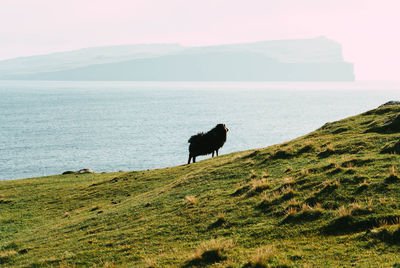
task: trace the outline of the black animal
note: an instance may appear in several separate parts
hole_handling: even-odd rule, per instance
[[[218,157],[218,151],[224,144],[226,140],[227,136],[228,128],[226,128],[225,124],[219,124],[211,130],[206,133],[201,132],[196,135],[192,136],[188,141],[190,143],[189,148],[189,155],[188,164],[190,164],[192,158],[194,164],[196,161],[196,157],[200,155],[206,155],[212,153],[212,157],[214,157],[214,151]]]

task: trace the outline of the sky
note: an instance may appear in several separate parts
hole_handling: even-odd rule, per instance
[[[312,38],[323,35],[340,43],[343,48],[344,59],[355,64],[356,80],[400,80],[400,36],[398,28],[400,24],[400,0],[394,0],[111,0],[0,0],[0,59],[56,52],[96,46],[102,46],[153,43],[177,43],[190,46],[209,45],[297,38]]]

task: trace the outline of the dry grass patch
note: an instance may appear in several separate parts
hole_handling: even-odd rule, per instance
[[[217,228],[222,226],[227,222],[225,214],[221,211],[219,211],[217,215],[216,219],[213,223],[208,226],[208,230],[209,229]]]
[[[391,166],[389,169],[389,176],[385,179],[385,183],[395,183],[400,182],[400,178],[398,174],[397,174],[394,166]]]
[[[292,207],[288,207],[285,212],[285,215],[288,216],[297,214],[298,210],[296,207],[290,206]]]
[[[263,171],[261,175],[261,179],[265,179],[271,175],[267,172]]]
[[[304,212],[315,212],[313,211],[323,212],[324,210],[321,205],[320,203],[317,203],[313,206],[307,205],[309,204],[304,203],[302,206],[301,211]]]
[[[313,151],[314,149],[314,141],[309,140],[305,142],[303,146],[297,153],[299,155],[304,153],[308,153]]]
[[[252,180],[257,178],[257,176],[254,170],[251,170],[249,175],[249,179]]]
[[[309,170],[304,168],[303,167],[300,171],[301,176],[305,176],[309,175]]]
[[[185,201],[187,205],[195,205],[197,202],[197,198],[195,196],[189,195],[187,196],[185,196]]]
[[[353,211],[352,210],[351,208],[347,207],[346,207],[343,205],[339,207],[337,211],[337,216],[340,217],[346,217],[351,216]]]
[[[250,182],[250,189],[249,194],[259,193],[265,190],[270,188],[271,187],[267,180],[265,179],[252,179]]]
[[[340,186],[340,180],[332,181],[328,179],[329,180],[325,180],[322,184],[323,188],[327,187],[328,186],[338,186],[336,187]]]
[[[397,174],[394,166],[391,166],[389,169],[389,175],[397,176]]]
[[[286,255],[282,252],[277,251],[274,246],[270,246],[268,245],[269,246],[265,246],[258,248],[255,252],[255,253],[251,258],[249,262],[242,267],[254,268],[275,267],[290,267],[288,259]]]
[[[362,183],[359,184],[356,190],[357,193],[359,193],[365,190],[369,187],[369,182],[368,184],[367,179],[364,179]]]
[[[367,179],[364,179],[362,183],[358,185],[360,186],[358,187],[368,187],[369,186],[369,182],[368,184]]]
[[[347,162],[343,164],[344,167],[348,169],[353,169],[355,167],[354,163],[350,162]]]
[[[145,263],[145,267],[149,268],[156,267],[157,267],[157,263],[155,259],[150,257],[145,257],[144,260]]]
[[[373,207],[373,203],[374,199],[372,198],[366,198],[366,201],[365,199],[368,209],[372,211]]]
[[[18,252],[14,250],[6,250],[8,251],[4,251],[0,252],[0,264],[5,264],[11,261],[11,260],[14,256],[18,255]]]
[[[283,183],[286,184],[291,184],[295,183],[295,181],[293,177],[286,177],[283,179]]]
[[[319,196],[321,195],[330,193],[337,189],[340,185],[340,180],[332,181],[328,179],[313,188],[314,196]]]
[[[288,204],[290,206],[299,206],[300,204],[300,202],[296,199],[295,198],[290,200],[289,199]]]
[[[337,211],[337,215],[339,218],[343,217],[347,217],[351,216],[356,215],[368,214],[372,212],[372,203],[369,203],[369,200],[367,203],[367,207],[362,204],[358,202],[354,202],[348,205],[347,207],[343,205],[344,206],[339,207]]]
[[[263,246],[265,247],[258,248],[252,258],[246,266],[247,267],[269,267],[272,261],[273,261],[276,254],[276,250],[275,247],[271,246]]]
[[[293,197],[297,195],[297,192],[289,185],[290,186],[283,187],[281,190],[281,195],[282,193],[281,199],[284,200],[288,200],[293,198]]]
[[[322,214],[324,210],[320,204],[318,202],[316,205],[312,206],[308,205],[309,204],[304,203],[299,210],[297,207],[289,207],[286,211],[285,213],[286,217],[282,222],[282,223],[286,223],[291,222],[295,223],[307,221],[312,221],[318,219]]]
[[[284,172],[286,173],[289,172],[293,171],[293,167],[289,165],[288,164],[285,168]]]

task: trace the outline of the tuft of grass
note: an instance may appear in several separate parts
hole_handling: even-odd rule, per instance
[[[375,199],[371,198],[366,198],[366,203],[369,210],[372,211],[373,207],[373,200]]]
[[[275,150],[272,154],[270,158],[273,159],[288,159],[293,157],[293,155],[292,148],[284,148],[286,149],[281,149]]]
[[[265,190],[270,188],[271,187],[267,180],[265,179],[252,179],[250,182],[250,187],[249,194],[252,195],[256,193],[260,193]]]
[[[294,215],[297,214],[298,210],[296,207],[292,207],[292,206],[286,209],[288,210],[285,211],[285,215],[288,216]]]
[[[369,184],[365,178],[364,181],[358,185],[357,189],[356,190],[357,193],[359,193],[365,190],[369,187]]]
[[[297,195],[298,193],[289,185],[290,186],[286,186],[282,188],[281,193],[282,194],[281,199],[283,200],[287,200],[291,199]]]
[[[340,180],[332,181],[328,179],[323,182],[317,187],[314,190],[320,189],[319,192],[316,192],[315,195],[319,195],[319,196],[330,193],[339,188],[340,184]]]
[[[18,250],[19,247],[18,246],[15,242],[11,242],[5,245],[6,246],[1,247],[1,250]]]
[[[195,205],[197,203],[197,199],[196,197],[192,195],[187,195],[189,196],[185,196],[185,201],[187,205]]]
[[[224,213],[225,212],[219,211],[217,215],[217,219],[219,220],[226,221],[226,217]]]
[[[305,176],[309,175],[309,170],[305,168],[302,168],[300,171],[301,176]]]
[[[367,204],[368,207],[366,207],[360,203],[358,202],[354,202],[346,206],[343,205],[339,207],[336,213],[339,218],[348,217],[355,215],[359,215],[368,214],[372,212],[372,202],[368,201]]]
[[[300,202],[296,199],[294,198],[290,200],[289,199],[288,204],[290,206],[299,206],[300,204]]]
[[[145,266],[145,267],[150,268],[157,267],[157,263],[155,259],[150,257],[146,257],[144,258]]]
[[[355,167],[354,163],[350,162],[346,162],[348,163],[344,163],[344,167],[348,169],[353,169]]]
[[[71,216],[70,212],[67,211],[63,213],[63,217],[66,218],[70,218]]]
[[[325,158],[337,153],[337,151],[333,145],[334,144],[328,144],[324,147],[326,148],[317,155],[320,156],[318,157]]]
[[[263,171],[261,175],[261,179],[265,179],[269,177],[270,175],[268,172],[264,171]]]
[[[286,185],[294,184],[295,182],[294,178],[292,177],[286,177],[283,179],[283,183]]]
[[[389,175],[396,176],[397,176],[395,168],[395,166],[391,166],[389,169]]]
[[[307,205],[309,204],[304,203],[299,211],[296,207],[289,207],[286,211],[285,213],[286,217],[282,222],[283,223],[292,222],[297,223],[295,222],[312,221],[318,219],[322,214],[324,210],[321,205],[321,204],[318,203],[313,206]]]
[[[364,187],[362,186],[367,187],[369,186],[369,182],[368,184],[367,179],[362,180],[364,181],[358,186],[360,187]]]
[[[320,203],[317,203],[313,206],[307,205],[309,204],[304,203],[302,206],[302,210],[301,210],[302,212],[311,211],[316,211],[323,212],[324,210],[321,205]]]
[[[253,170],[251,170],[249,175],[249,179],[252,180],[257,178],[256,172]]]
[[[16,252],[18,251],[12,250],[8,250],[6,251],[0,252],[0,264],[5,264],[9,263],[12,259],[14,257],[19,254]]]
[[[0,199],[0,204],[7,204],[12,203],[12,200],[1,198]]]
[[[250,186],[248,184],[244,185],[240,184],[242,185],[239,185],[231,195],[232,196],[238,196],[244,194],[244,193],[249,191],[250,190]]]
[[[385,183],[395,183],[400,182],[400,178],[398,174],[397,174],[394,166],[391,166],[389,169],[389,176],[385,179]]]
[[[293,167],[289,165],[287,165],[284,171],[286,173],[293,171]]]
[[[337,215],[339,218],[352,216],[352,214],[353,210],[351,208],[347,207],[346,207],[343,205],[339,207],[337,211]]]
[[[260,268],[265,267],[269,267],[273,261],[275,256],[276,256],[276,251],[275,247],[271,246],[263,246],[265,247],[258,248],[255,253],[251,260],[244,266],[247,267],[255,267]]]
[[[309,140],[305,142],[303,146],[297,153],[297,155],[300,155],[305,153],[309,153],[313,151],[314,150],[314,146],[315,142],[313,141]]]
[[[334,148],[333,144],[329,143],[331,144],[327,144],[325,148],[326,150],[335,151],[335,146]]]
[[[203,243],[198,247],[196,251],[183,265],[183,267],[203,266],[208,265],[222,261],[227,259],[226,255],[226,251],[230,248],[234,246],[233,240],[219,240],[213,239]]]
[[[219,211],[217,215],[217,219],[207,228],[210,229],[217,228],[223,225],[227,222],[225,214],[221,211]]]
[[[389,175],[385,180],[384,182],[389,184],[390,183],[395,183],[400,182],[400,178],[398,174],[397,174],[394,166],[391,166],[389,169]]]
[[[383,223],[380,227],[375,229],[371,232],[369,233],[373,236],[372,237],[383,242],[390,244],[394,244],[399,245],[400,243],[400,225],[388,225],[387,223]]]
[[[275,247],[271,245],[267,245],[256,249],[255,253],[251,258],[249,262],[242,267],[247,268],[253,268],[282,267],[282,268],[286,267],[290,267],[287,263],[287,256],[277,251]]]

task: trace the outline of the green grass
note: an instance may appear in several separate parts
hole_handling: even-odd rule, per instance
[[[399,265],[400,177],[396,172],[400,169],[400,156],[396,155],[400,133],[390,122],[400,114],[400,105],[377,109],[339,121],[326,124],[314,132],[286,143],[265,148],[229,154],[188,165],[144,171],[95,174],[63,175],[0,182],[0,266],[36,267],[45,266],[140,266],[145,267],[186,266],[250,267],[287,266],[388,266]]]

